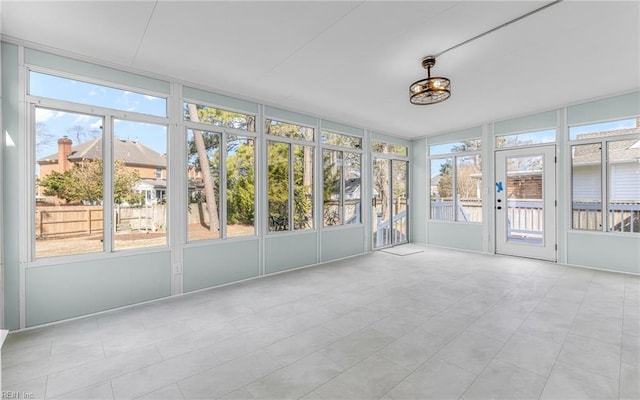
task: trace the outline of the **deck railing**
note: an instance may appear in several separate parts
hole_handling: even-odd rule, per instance
[[[383,220],[381,216],[377,216],[375,237],[376,247],[378,247],[392,243],[391,239],[393,234],[393,243],[399,243],[405,241],[407,238],[406,234],[407,230],[407,213],[405,209],[397,214],[393,215],[391,219]]]
[[[611,231],[620,232],[632,232],[636,233],[640,232],[640,202],[630,202],[622,202],[610,203],[608,207],[608,220],[607,229]],[[602,230],[603,219],[602,214],[602,204],[598,202],[574,202],[572,206],[572,211],[573,229],[586,230]]]

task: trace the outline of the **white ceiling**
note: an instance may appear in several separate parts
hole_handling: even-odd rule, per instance
[[[410,139],[465,128],[640,88],[640,1],[575,1],[567,0],[440,56],[431,74],[449,77],[452,82],[452,96],[446,103],[416,107],[408,102],[408,84],[426,76],[419,62],[423,56],[439,52],[544,5],[550,1],[386,1],[287,1],[283,2],[211,1],[43,1],[1,1],[1,35],[47,46],[116,65],[197,84],[217,91]]]

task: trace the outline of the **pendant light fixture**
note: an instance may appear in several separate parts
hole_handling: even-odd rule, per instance
[[[430,69],[435,65],[436,61],[435,56],[427,56],[422,59],[422,67],[427,69],[427,78],[412,83],[409,88],[410,100],[411,103],[417,105],[425,105],[438,103],[444,101],[450,97],[451,93],[451,84],[449,79],[444,77],[431,77]]]

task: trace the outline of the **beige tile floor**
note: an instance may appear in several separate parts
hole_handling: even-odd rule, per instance
[[[597,399],[640,399],[640,277],[564,266],[540,261],[424,247],[422,253],[400,256],[378,252],[319,266],[210,290],[163,301],[9,335],[3,351],[3,390],[32,394],[37,399],[386,399]]]

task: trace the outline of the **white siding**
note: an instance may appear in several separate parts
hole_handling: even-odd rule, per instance
[[[593,201],[597,202],[601,201],[601,171],[599,163],[598,165],[593,165],[574,167],[573,172],[573,201]]]
[[[640,200],[640,162],[633,163],[615,164],[611,165],[610,178],[610,201],[635,200]]]

